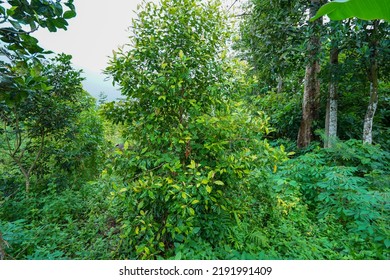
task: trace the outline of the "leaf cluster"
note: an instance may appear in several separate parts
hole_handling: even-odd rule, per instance
[[[17,57],[31,56],[44,51],[38,44],[38,40],[30,35],[40,27],[45,28],[52,32],[56,32],[59,28],[66,30],[68,25],[68,20],[76,16],[75,7],[73,4],[73,0],[69,0],[62,4],[61,1],[50,1],[34,0],[30,1],[24,0],[11,0],[0,1],[0,39],[6,46],[0,48],[0,54],[10,56],[9,51],[13,52]]]
[[[299,186],[300,191],[303,195],[304,202],[315,215],[314,219],[320,223],[337,224],[342,226],[343,231],[347,232],[351,238],[347,241],[348,245],[344,247],[344,253],[350,254],[355,258],[388,258],[389,238],[389,228],[387,222],[390,213],[387,201],[389,193],[389,153],[376,146],[365,145],[355,140],[351,140],[344,142],[337,142],[331,149],[317,149],[312,152],[302,155],[291,161],[282,170],[280,176],[289,178],[291,185]],[[360,248],[361,253],[352,251]]]

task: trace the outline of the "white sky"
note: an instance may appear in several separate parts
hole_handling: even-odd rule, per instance
[[[76,68],[83,69],[86,80],[83,84],[86,90],[96,97],[102,92],[108,95],[110,100],[114,99],[120,96],[118,91],[113,88],[110,82],[104,82],[105,76],[101,73],[107,66],[108,58],[118,47],[129,42],[128,38],[131,32],[128,29],[131,24],[131,20],[135,15],[134,11],[143,0],[75,0],[74,4],[76,7],[77,16],[69,20],[68,30],[59,30],[53,33],[43,28],[40,29],[33,35],[38,39],[41,46],[56,53],[64,53],[72,55],[72,61]]]
[[[129,28],[138,5],[144,0],[75,0],[74,3],[76,7],[77,17],[68,20],[69,25],[67,31],[62,30],[52,33],[47,30],[42,28],[33,35],[38,39],[41,46],[56,53],[64,53],[72,55],[75,67],[83,69],[87,79],[84,83],[84,88],[94,96],[98,96],[101,91],[107,94],[111,100],[115,98],[119,97],[119,93],[112,87],[110,82],[103,82],[105,76],[101,73],[106,66],[113,50],[117,50],[118,47],[129,42],[128,38],[130,34]],[[225,0],[226,3],[235,2],[232,0]]]
[[[100,73],[106,66],[108,60],[107,57],[111,55],[113,50],[128,42],[129,31],[126,31],[131,24],[131,19],[134,15],[133,11],[136,10],[137,6],[143,0],[75,0],[74,3],[76,7],[77,17],[68,20],[69,25],[67,31],[62,30],[52,33],[42,28],[34,35],[40,42],[42,46],[58,53],[62,52],[73,55],[73,63],[96,73]]]

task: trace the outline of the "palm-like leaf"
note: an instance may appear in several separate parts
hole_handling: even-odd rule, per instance
[[[326,4],[321,7],[313,18],[311,18],[311,22],[315,20],[326,14],[332,20],[342,20],[348,18],[355,17],[366,20],[381,19],[388,21],[390,21],[390,0],[336,0]]]

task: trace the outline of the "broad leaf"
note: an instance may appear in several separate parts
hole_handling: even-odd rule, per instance
[[[311,20],[312,21],[316,20],[322,16],[327,15],[332,20],[342,20],[348,18],[355,17],[366,20],[381,19],[388,21],[390,21],[390,0],[369,0],[371,1],[363,0],[336,0],[322,6],[317,13]]]

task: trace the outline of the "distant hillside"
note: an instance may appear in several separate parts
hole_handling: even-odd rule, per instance
[[[103,92],[107,97],[107,101],[112,101],[120,97],[121,97],[120,91],[113,86],[111,80],[107,81],[105,81],[106,76],[104,74],[100,74],[89,70],[84,69],[83,71],[83,75],[86,79],[83,83],[84,89],[90,93],[90,94],[96,98],[99,98],[99,94]]]

